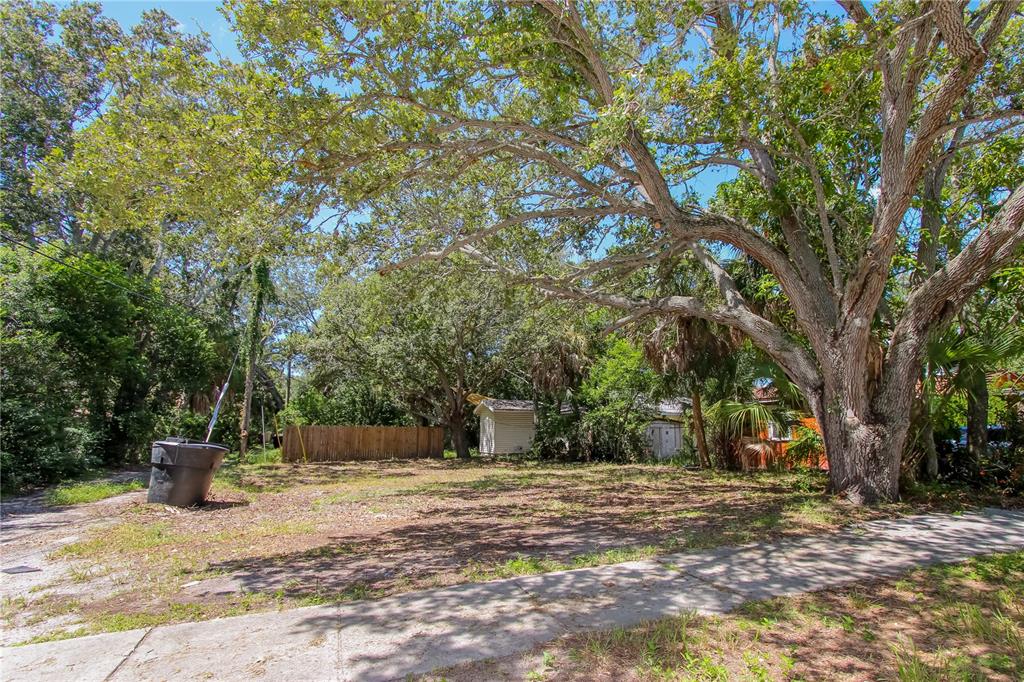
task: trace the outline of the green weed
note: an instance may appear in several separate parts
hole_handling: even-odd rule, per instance
[[[87,558],[122,554],[172,544],[182,539],[169,531],[169,524],[165,522],[147,523],[129,522],[103,532],[88,540],[78,542],[67,545],[49,555],[54,558]]]
[[[138,479],[119,483],[98,481],[94,482],[86,482],[56,487],[46,493],[46,504],[53,506],[67,506],[92,502],[129,492],[143,489],[143,484]]]

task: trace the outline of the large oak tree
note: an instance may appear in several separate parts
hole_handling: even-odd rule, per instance
[[[700,318],[740,331],[770,355],[803,391],[823,430],[833,489],[859,502],[896,499],[900,463],[924,346],[991,274],[1021,253],[1024,191],[1019,174],[1022,113],[1022,23],[1017,0],[981,4],[842,1],[824,10],[818,3],[632,2],[593,4],[564,0],[506,3],[255,2],[236,2],[231,11],[250,51],[278,73],[283,84],[278,104],[305,113],[291,140],[298,172],[291,180],[315,202],[372,210],[374,197],[423,181],[467,191],[467,175],[490,208],[485,220],[439,220],[386,234],[396,259],[442,258],[460,251],[511,277],[528,280],[550,293],[619,308],[631,319],[662,315]],[[714,295],[637,297],[609,287],[607,273],[632,273],[680,256],[690,252],[716,287]],[[737,254],[762,268],[793,313],[785,325],[749,298],[732,274]],[[996,168],[996,180],[967,193],[959,220],[941,227],[928,218],[928,206],[949,201],[966,163]],[[513,246],[532,236],[556,251],[568,248],[592,257],[550,272],[530,265]],[[733,173],[710,203],[696,191],[715,168]],[[603,258],[606,236],[624,248]]]

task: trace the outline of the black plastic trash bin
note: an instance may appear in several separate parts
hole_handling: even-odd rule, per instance
[[[220,466],[229,448],[218,444],[174,439],[153,442],[151,458],[151,476],[147,501],[182,507],[192,506],[204,502],[212,483],[214,474]]]

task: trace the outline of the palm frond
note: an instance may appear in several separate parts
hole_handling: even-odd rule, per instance
[[[709,421],[732,436],[739,437],[745,434],[757,434],[767,430],[772,423],[781,428],[787,428],[794,420],[792,413],[788,410],[776,405],[768,405],[757,402],[745,402],[730,400],[719,400],[711,405],[706,411],[706,415]]]

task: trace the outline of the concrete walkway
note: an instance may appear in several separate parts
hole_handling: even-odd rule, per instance
[[[932,515],[866,523],[835,534],[661,557],[657,559],[423,591],[384,599],[157,627],[0,650],[0,678],[7,680],[391,680],[463,662],[509,655],[570,632],[638,623],[683,612],[724,613],[746,601],[816,590],[862,580],[896,575],[914,567],[1024,548],[1024,511],[989,510],[961,515]]]

